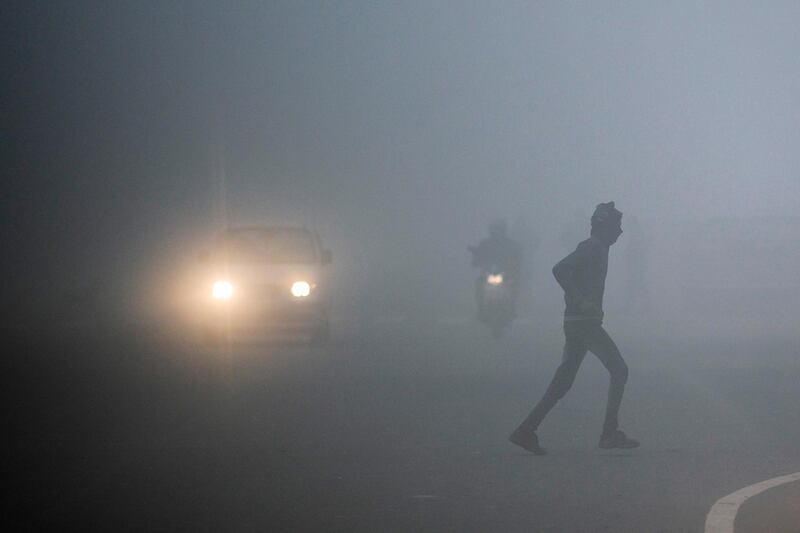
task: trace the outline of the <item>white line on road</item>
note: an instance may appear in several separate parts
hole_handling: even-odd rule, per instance
[[[706,518],[705,529],[705,533],[733,533],[735,518],[740,506],[748,499],[768,489],[784,484],[796,481],[800,481],[800,472],[774,478],[748,486],[730,494],[718,500],[712,507]]]

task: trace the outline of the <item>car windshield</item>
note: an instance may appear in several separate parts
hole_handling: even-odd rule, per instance
[[[229,230],[222,238],[222,249],[230,261],[239,262],[284,263],[310,263],[316,260],[315,250],[312,236],[307,230],[287,228],[271,228],[267,229],[239,229]]]

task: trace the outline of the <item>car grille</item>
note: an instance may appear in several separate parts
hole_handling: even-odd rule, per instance
[[[249,293],[253,299],[263,300],[264,299],[271,301],[278,299],[285,299],[288,294],[288,291],[280,285],[276,284],[255,285]]]

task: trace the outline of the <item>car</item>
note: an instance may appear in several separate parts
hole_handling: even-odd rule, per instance
[[[316,342],[326,342],[330,335],[329,314],[331,298],[327,272],[332,260],[332,253],[323,247],[318,233],[302,227],[280,226],[247,226],[228,228],[220,234],[212,251],[201,255],[204,271],[201,302],[204,334],[208,340],[230,339],[241,336],[281,334],[302,335]]]

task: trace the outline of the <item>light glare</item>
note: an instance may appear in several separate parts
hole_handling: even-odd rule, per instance
[[[501,274],[491,274],[487,276],[487,282],[491,285],[499,285],[503,283],[503,275]]]
[[[292,284],[291,290],[292,296],[300,298],[309,296],[311,291],[311,287],[309,283],[305,281],[297,281]]]
[[[228,300],[232,298],[233,292],[233,286],[229,281],[219,280],[214,283],[212,287],[212,298],[219,300]]]

